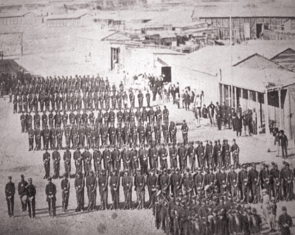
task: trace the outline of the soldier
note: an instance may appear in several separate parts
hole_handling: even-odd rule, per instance
[[[96,197],[97,181],[94,175],[93,171],[90,171],[89,176],[86,177],[86,184],[88,199],[88,211],[93,210],[95,209],[96,203]]]
[[[271,192],[274,198],[277,203],[280,199],[281,201],[281,178],[280,180],[281,175],[279,169],[278,171],[278,166],[273,161],[272,163],[273,167],[270,171],[271,179]]]
[[[151,126],[150,123],[147,123],[146,130],[146,140],[147,144],[151,144],[152,140],[153,140],[152,137],[152,133],[153,131]]]
[[[196,151],[197,156],[199,164],[199,167],[204,168],[205,168],[206,162],[207,158],[206,160],[206,155],[204,145],[203,147],[203,142],[199,141],[199,146],[197,147],[195,151]],[[207,162],[208,164],[208,161]]]
[[[249,178],[246,165],[243,165],[242,167],[242,171],[240,171],[238,175],[239,183],[241,191],[241,200],[244,202],[249,203]]]
[[[123,130],[120,123],[118,123],[117,126],[116,131],[117,143],[119,146],[123,144],[123,135],[122,137],[123,133]]]
[[[87,147],[86,145],[85,150],[82,154],[82,156],[84,163],[84,170],[85,176],[89,176],[90,170],[91,172],[92,164],[91,166],[92,159],[92,155],[89,151],[88,145]]]
[[[208,167],[212,167],[212,169],[215,165],[213,156],[214,152],[214,147],[213,149],[212,141],[209,141],[209,144],[206,145],[205,152],[205,158],[207,159]]]
[[[176,144],[176,139],[177,129],[175,123],[171,121],[169,127],[170,142],[173,142],[171,143]]]
[[[113,203],[110,209],[119,209],[119,191],[120,181],[120,177],[115,169],[113,169],[112,174],[109,181],[109,185],[111,189],[111,191],[112,199]]]
[[[19,109],[18,113],[21,113],[22,111],[22,98],[20,95],[17,100],[18,106],[19,104]]]
[[[115,128],[113,123],[112,122],[111,127],[109,127],[108,131],[110,144],[113,145],[117,144],[115,143],[116,137],[116,128]]]
[[[42,118],[42,128],[44,129],[47,125],[47,123],[48,119],[45,111],[44,111],[41,118]]]
[[[50,177],[50,153],[49,155],[48,151],[46,147],[46,151],[43,155],[43,161],[45,170],[45,174],[43,178],[46,179],[49,177]]]
[[[105,170],[102,170],[101,173],[101,175],[98,180],[99,190],[101,198],[101,200],[100,209],[103,210],[107,209],[108,193],[108,175],[107,175]]]
[[[187,147],[187,151],[186,153],[189,159],[189,165],[192,172],[194,172],[195,166],[195,152],[193,144],[193,142],[190,142],[189,145],[188,149]]]
[[[256,168],[256,164],[252,164],[251,170],[249,172],[249,181],[250,187],[252,198],[252,203],[255,204],[259,202],[260,201],[259,198],[260,193],[259,190],[259,186],[260,182],[258,170],[257,172]]]
[[[53,178],[55,179],[59,178],[60,164],[60,154],[57,150],[57,149],[56,147],[53,153],[52,152],[52,157],[54,170],[54,174]]]
[[[216,183],[216,178],[213,172],[213,168],[209,168],[208,172],[207,173],[206,175],[205,173],[204,180],[205,198],[206,197],[208,196],[208,192],[212,191],[213,188]]]
[[[32,184],[32,180],[30,177],[28,180],[28,184],[26,189],[27,199],[27,203],[29,215],[30,219],[31,217],[35,218],[35,205],[36,201],[35,203],[36,190],[35,186]]]
[[[193,193],[194,185],[194,181],[189,169],[187,168],[185,173],[183,177],[183,183],[182,181],[183,191],[184,191],[188,201],[192,201],[191,200]]]
[[[231,154],[233,161],[234,166],[237,167],[239,163],[239,154],[240,150],[238,144],[237,146],[236,141],[237,140],[233,139],[233,144],[230,149]]]
[[[144,144],[145,142],[145,129],[141,122],[140,122],[138,127],[137,130],[139,138],[139,142],[140,144]]]
[[[131,169],[133,174],[136,174],[136,170],[139,169],[139,160],[137,150],[136,151],[136,147],[134,144],[133,147],[131,149]]]
[[[35,139],[35,143],[36,145],[35,150],[41,150],[41,131],[39,127],[38,125],[34,131]]]
[[[18,101],[16,97],[15,97],[13,101],[13,105],[14,109],[13,108],[13,113],[17,113],[17,107]]]
[[[21,124],[21,131],[22,133],[27,132],[26,125],[26,114],[25,116],[24,111],[22,111],[22,115],[20,116]]]
[[[135,183],[134,183],[135,185],[137,197],[137,200],[138,204],[137,209],[144,209],[145,199],[145,178],[141,173],[140,175],[140,170],[138,169],[134,179]]]
[[[195,193],[196,195],[201,196],[202,191],[204,187],[204,182],[205,178],[203,174],[201,174],[201,168],[197,168],[196,171],[196,175],[194,177],[194,185]]]
[[[182,142],[181,145],[178,150],[179,162],[180,169],[183,171],[187,166],[187,150]]]
[[[170,164],[170,168],[177,168],[177,151],[178,153],[176,146],[175,148],[175,144],[172,144],[170,148],[169,149]]]
[[[270,194],[270,177],[271,177],[269,173],[268,166],[268,165],[264,163],[263,165],[263,169],[260,171],[259,176],[260,181],[261,185],[262,190],[263,189],[266,189],[269,196]]]
[[[111,172],[113,164],[111,156],[111,152],[110,151],[109,146],[106,146],[105,150],[103,152],[104,168],[104,169],[108,171],[108,175]]]
[[[57,135],[56,130],[53,126],[50,131],[50,144],[51,150],[54,150],[56,147],[56,141]]]
[[[9,217],[14,217],[14,201],[15,187],[14,183],[12,181],[12,177],[10,176],[8,177],[9,181],[6,185],[5,188],[5,193],[7,204],[8,209],[8,213]]]
[[[27,202],[27,187],[28,183],[25,181],[23,173],[21,176],[21,180],[18,185],[18,192],[20,197],[22,208],[23,213],[25,210],[26,212]]]
[[[140,89],[138,94],[138,96],[137,94],[139,107],[140,108],[144,107],[143,106],[143,95]]]
[[[66,212],[68,207],[69,198],[70,190],[70,181],[68,179],[68,174],[66,173],[62,176],[64,177],[62,181],[61,182],[62,198],[62,208],[64,212]]]
[[[82,176],[82,173],[78,173],[76,174],[75,183],[76,194],[77,202],[77,207],[75,211],[76,212],[83,211],[84,207],[84,190],[85,184],[84,180]]]
[[[289,235],[291,234],[290,229],[290,228],[293,224],[292,218],[291,216],[287,214],[287,209],[284,205],[282,208],[282,210],[283,214],[279,216],[278,222],[279,228],[280,226],[281,234],[284,235]]]
[[[96,148],[95,148],[93,152],[94,168],[96,175],[96,176],[100,176],[99,175],[102,169],[102,155],[98,147]]]
[[[168,157],[167,149],[166,149],[164,144],[163,144],[161,149],[161,146],[158,152],[158,154],[160,161],[160,165],[162,170],[165,169],[169,168],[168,167],[168,161],[167,157]]]
[[[48,206],[49,210],[49,215],[52,216],[56,216],[56,188],[55,184],[52,183],[52,179],[50,176],[48,179],[49,183],[46,186],[45,192],[47,197]]]
[[[147,149],[148,145],[142,145],[138,152],[139,160],[140,160],[140,164],[141,174],[146,175],[148,175],[148,151]]]
[[[287,201],[291,200],[292,202],[293,196],[293,173],[291,169],[289,169],[289,165],[290,166],[288,162],[286,162],[284,171],[281,171],[283,184],[283,189],[284,199]]]
[[[154,128],[155,140],[156,144],[160,145],[161,143],[161,129],[160,124],[159,126],[158,124],[154,126]]]
[[[158,151],[156,147],[154,146],[152,146],[149,150],[149,157],[150,165],[150,169],[157,169],[158,167]]]
[[[68,119],[68,115],[64,109],[64,115],[63,113],[62,118],[63,128],[66,128]]]
[[[56,129],[57,143],[57,147],[58,149],[62,149],[62,141],[63,131],[59,125]]]
[[[132,196],[133,178],[128,173],[128,171],[125,171],[122,179],[122,183],[124,194],[125,200],[125,204],[123,208],[124,209],[132,209]]]
[[[53,125],[54,119],[54,115],[52,111],[53,110],[51,110],[48,117],[49,123],[49,127],[52,128],[53,128],[54,124]]]
[[[162,124],[162,129],[164,141],[165,144],[168,144],[169,142],[169,137],[168,124],[166,123],[165,122],[163,126]]]
[[[170,179],[168,173],[167,175],[167,170],[165,167],[163,170],[163,175],[162,173],[159,177],[159,184],[161,192],[166,196],[170,195],[169,194],[170,188],[169,189],[170,185]]]
[[[224,165],[225,165],[226,168],[228,168],[231,163],[230,154],[230,147],[228,143],[228,140],[226,139],[224,139],[222,149],[222,156],[223,160],[222,160]]]
[[[185,120],[183,120],[183,125],[182,123],[181,129],[183,137],[183,141],[184,145],[186,145],[188,141],[188,131],[189,129],[187,125]]]
[[[67,147],[63,157],[64,163],[65,174],[67,175],[67,178],[70,177],[71,169],[71,152],[69,151],[69,147]]]
[[[28,130],[29,144],[29,151],[33,150],[34,148],[34,134],[35,134],[33,129],[30,127]]]
[[[154,123],[155,113],[153,109],[153,107],[151,107],[148,112],[149,123],[153,125]]]

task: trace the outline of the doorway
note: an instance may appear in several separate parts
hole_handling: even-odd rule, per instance
[[[115,64],[119,64],[119,58],[120,48],[111,47],[111,70],[114,70],[115,68]]]
[[[256,37],[259,38],[261,37],[261,33],[263,32],[263,24],[256,24]]]

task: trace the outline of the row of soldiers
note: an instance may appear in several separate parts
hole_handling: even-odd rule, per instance
[[[168,202],[159,200],[159,194],[163,194],[163,199],[166,199],[175,197],[174,205],[177,205],[177,201],[188,209],[192,209],[195,207],[190,204],[199,199],[198,205],[208,205],[208,200],[214,202],[216,198],[226,197],[228,202],[239,201],[242,203],[249,203],[248,197],[250,192],[252,197],[251,202],[256,203],[260,201],[259,194],[260,187],[265,192],[269,191],[270,195],[274,192],[274,197],[279,200],[276,187],[276,172],[278,172],[280,182],[281,182],[283,195],[288,197],[288,193],[293,193],[293,189],[289,185],[289,174],[293,177],[288,163],[284,162],[285,166],[281,171],[278,171],[277,165],[273,163],[273,168],[269,173],[271,176],[269,185],[264,175],[269,171],[265,168],[258,172],[253,163],[251,170],[247,172],[247,166],[243,165],[242,170],[237,173],[234,166],[232,164],[230,172],[226,173],[224,167],[219,169],[215,174],[212,169],[202,172],[199,167],[193,173],[188,168],[181,172],[178,168],[158,170],[154,169],[150,170],[145,174],[138,168],[133,175],[127,170],[120,172],[114,169],[108,170],[102,169],[97,176],[91,169],[88,175],[84,176],[80,171],[75,176],[74,185],[76,192],[77,205],[76,212],[80,211],[84,209],[84,191],[87,190],[88,202],[87,210],[92,210],[96,209],[96,203],[97,187],[100,194],[100,210],[108,209],[108,193],[110,188],[112,200],[112,204],[109,209],[131,209],[134,204],[132,198],[132,190],[134,189],[136,193],[136,203],[137,209],[141,209],[147,207],[146,201],[148,204],[148,208],[153,208],[154,215],[159,216],[160,207],[165,206],[164,211],[161,212],[161,224],[157,218],[157,227],[163,226],[167,227],[178,234],[188,234],[182,229],[189,229],[180,222],[174,221],[175,228],[173,228],[173,219],[181,219],[181,213],[173,211],[166,207]],[[49,183],[45,188],[50,215],[57,215],[55,210],[57,188],[52,182],[52,178],[48,177]],[[27,185],[22,176],[22,181],[19,186],[23,188],[19,192],[23,210],[27,209],[25,205],[30,199],[31,207],[34,208],[36,191],[33,190],[27,191]],[[68,207],[70,193],[70,180],[67,173],[65,173],[61,182],[62,198],[62,207],[65,212]],[[13,216],[14,199],[15,189],[10,176],[10,181],[6,186],[5,190],[9,211],[9,215]],[[210,211],[208,207],[204,212],[199,207],[196,211],[198,216],[194,219],[204,220],[199,227],[203,232],[208,227]],[[125,203],[123,208],[120,208],[120,199],[119,194],[121,183],[124,194]],[[148,189],[149,201],[145,199],[145,189]],[[164,218],[171,213],[172,218]],[[35,213],[29,213],[34,217]],[[232,213],[233,208],[229,208]],[[227,228],[231,226],[224,226]]]
[[[128,95],[126,91],[113,94],[109,92],[86,93],[84,94],[78,92],[76,93],[61,93],[47,94],[49,93],[31,94],[27,95],[27,94],[20,95],[14,94],[14,96],[10,90],[10,102],[13,102],[14,106],[14,112],[19,112],[19,113],[23,111],[27,112],[38,111],[56,111],[65,110],[69,111],[82,110],[82,109],[89,110],[97,110],[120,109],[129,107],[133,108],[137,107],[142,109],[145,96],[146,102],[146,106],[150,108],[150,94],[148,90],[145,95],[139,90],[137,96],[138,107],[135,103],[136,99],[134,92],[131,88]]]
[[[207,168],[201,161],[198,163],[200,167],[196,167],[196,162],[191,162],[188,155],[182,160],[181,155],[183,144],[177,151],[175,160],[171,152],[175,146],[171,145],[169,151],[171,156],[168,156],[168,152],[165,146],[157,148],[153,147],[149,149],[145,146],[138,149],[134,148],[124,148],[121,152],[116,146],[113,150],[108,147],[102,152],[98,149],[94,149],[93,155],[87,148],[82,154],[78,148],[73,155],[74,164],[76,169],[76,174],[82,174],[88,176],[94,168],[95,176],[99,176],[101,171],[106,170],[110,172],[114,171],[118,174],[122,168],[130,175],[134,174],[138,171],[143,175],[149,175],[149,172],[155,170],[164,172],[168,167],[168,158],[170,161],[169,179],[175,173],[181,174],[186,172],[186,168],[193,173],[193,179],[191,187],[195,190],[196,194],[204,193],[206,196],[214,191],[227,192],[234,196],[236,196],[246,202],[251,202],[256,203],[259,201],[260,189],[266,189],[269,194],[277,200],[292,200],[293,196],[293,172],[289,168],[289,163],[284,162],[285,167],[279,172],[277,165],[272,162],[272,169],[268,171],[268,165],[264,164],[262,170],[258,172],[254,163],[251,167],[251,171],[247,171],[247,166],[244,164],[239,172],[235,172],[235,165],[232,165],[228,173],[225,172],[227,166],[224,161],[218,168],[210,166]],[[60,164],[61,158],[59,153],[56,149],[52,154],[54,174],[53,177],[58,178],[60,174]],[[68,149],[63,156],[65,173],[69,176],[71,175],[71,166],[72,154]],[[50,177],[50,154],[46,151],[43,155],[43,159],[45,170],[45,174],[44,178]],[[181,186],[181,176],[179,183]],[[178,193],[174,192],[175,196]],[[218,169],[216,173],[213,172]]]
[[[169,111],[165,105],[163,111],[159,106],[153,107],[147,109],[144,107],[141,109],[127,109],[114,111],[112,108],[110,111],[101,111],[95,112],[92,109],[88,114],[85,110],[74,112],[72,111],[68,114],[65,110],[63,114],[58,110],[55,114],[51,111],[48,115],[45,111],[42,115],[37,112],[33,115],[29,112],[25,113],[24,111],[20,116],[20,119],[22,128],[22,132],[26,132],[30,127],[34,126],[34,128],[41,127],[41,122],[43,130],[48,124],[50,128],[55,127],[61,127],[65,128],[69,125],[77,125],[78,127],[87,125],[88,124],[99,127],[103,124],[109,125],[117,123],[120,127],[124,123],[138,124],[141,123],[149,123],[153,125],[156,124],[160,125],[163,124],[169,124]]]
[[[260,234],[262,226],[262,220],[255,207],[251,208],[250,204],[245,204],[235,197],[232,197],[228,195],[223,195],[216,193],[206,198],[195,195],[190,198],[189,199],[185,193],[176,196],[172,194],[168,195],[157,189],[154,201],[153,214],[155,217],[155,225],[157,229],[162,229],[166,234],[181,235],[195,235],[193,234],[207,235],[211,234],[218,235],[247,234]]]
[[[147,174],[149,169],[161,169],[168,168],[168,163],[170,168],[174,169],[178,167],[183,171],[187,167],[194,172],[197,167],[199,167],[203,169],[207,167],[211,169],[218,167],[224,167],[228,170],[232,160],[235,167],[239,167],[239,148],[234,139],[232,147],[229,145],[227,140],[225,140],[222,146],[218,140],[213,147],[212,141],[208,141],[205,147],[200,140],[195,147],[193,142],[191,142],[187,145],[181,144],[177,145],[173,144],[165,145],[166,144],[158,145],[154,143],[150,146],[146,144],[138,146],[134,145],[124,145],[120,148],[116,145],[108,145],[101,148],[94,148],[92,154],[89,150],[88,146],[85,147],[85,151],[82,154],[79,147],[72,153],[69,148],[63,153],[64,166],[65,172],[70,175],[71,171],[71,161],[74,160],[76,171],[76,173],[82,173],[83,167],[84,164],[84,174],[88,175],[90,170],[94,168],[96,175],[104,168],[110,171],[114,169],[119,172],[122,169],[127,170],[131,173],[135,173],[136,169],[140,169],[142,173]],[[56,147],[52,154],[54,174],[55,178],[59,177],[61,155]],[[50,154],[47,150],[43,155],[43,159],[46,173],[45,178],[49,177],[50,173]]]

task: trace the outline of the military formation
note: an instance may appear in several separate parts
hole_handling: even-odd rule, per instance
[[[181,123],[175,123],[169,119],[169,110],[164,106],[163,110],[158,106],[151,106],[149,90],[144,95],[142,91],[125,90],[122,82],[118,88],[114,85],[110,86],[109,81],[100,77],[77,77],[33,78],[29,80],[19,80],[9,93],[10,99],[14,107],[14,113],[20,113],[21,131],[28,134],[29,150],[43,150],[44,178],[48,180],[45,190],[49,216],[56,216],[57,193],[61,194],[63,212],[68,210],[71,187],[75,189],[76,203],[76,212],[115,209],[137,209],[152,208],[157,228],[174,235],[199,234],[259,234],[262,221],[255,208],[251,208],[249,203],[257,204],[263,200],[261,192],[268,194],[274,203],[284,200],[289,201],[293,199],[293,172],[287,162],[283,162],[284,166],[280,171],[274,161],[270,167],[266,164],[262,164],[262,169],[256,170],[258,163],[239,164],[240,149],[235,139],[231,141],[223,140],[190,141],[188,135],[189,129],[185,120]],[[30,178],[27,183],[22,174],[18,189],[23,212],[28,210],[30,218],[35,218],[36,190]],[[224,110],[221,106],[211,104],[207,111],[196,111],[196,115],[207,115],[213,124],[216,120],[219,129],[221,129],[221,120],[219,116]],[[14,217],[14,203],[15,187],[10,176],[5,189],[9,217]],[[237,127],[230,118],[222,121],[230,128],[234,125],[234,131],[240,132],[243,127]],[[60,188],[52,180],[61,178]],[[182,135],[182,142],[176,137],[179,129]],[[120,193],[124,194],[124,201],[120,201]],[[109,193],[112,203],[108,205]]]

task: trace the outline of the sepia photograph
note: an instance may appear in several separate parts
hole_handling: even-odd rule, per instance
[[[295,0],[0,0],[0,192],[0,235],[211,235],[295,235],[295,192],[294,188],[295,172]]]

